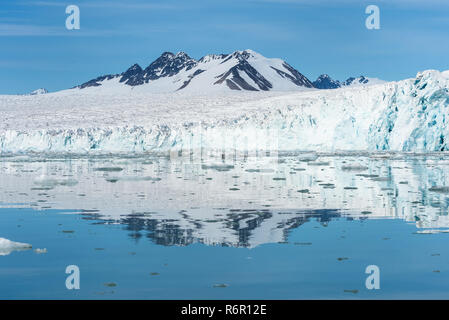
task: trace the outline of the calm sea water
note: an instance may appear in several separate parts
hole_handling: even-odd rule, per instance
[[[198,161],[192,159],[163,157],[74,159],[11,157],[0,161],[0,238],[31,244],[34,248],[21,251],[9,250],[0,256],[0,299],[330,299],[449,298],[449,221],[447,217],[449,201],[449,161],[442,155],[415,156],[394,154],[372,155],[330,155],[298,154],[279,157],[213,159]],[[74,264],[80,269],[80,290],[66,289],[66,268]],[[364,272],[368,265],[376,265],[380,271],[380,289],[368,290],[365,284],[368,275]]]

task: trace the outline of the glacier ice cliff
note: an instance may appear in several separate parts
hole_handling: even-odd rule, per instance
[[[416,78],[371,86],[323,91],[313,89],[299,92],[241,93],[202,96],[181,94],[149,94],[137,89],[126,93],[104,90],[67,90],[44,95],[30,96],[0,96],[0,154],[38,153],[70,153],[79,154],[163,152],[181,150],[204,150],[208,149],[249,151],[258,150],[311,150],[323,152],[333,152],[343,150],[422,152],[439,151],[449,151],[449,128],[447,124],[449,105],[449,71],[428,70],[417,74]]]

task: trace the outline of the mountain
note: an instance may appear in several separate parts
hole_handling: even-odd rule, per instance
[[[385,81],[375,78],[370,78],[363,76],[356,77],[351,77],[346,80],[342,82],[341,81],[332,79],[328,74],[322,74],[313,82],[313,86],[318,89],[335,89],[343,87],[352,87],[372,85],[378,84],[385,83]]]
[[[351,77],[342,83],[342,87],[354,87],[361,86],[374,85],[379,84],[387,82],[386,81],[375,78],[369,78],[364,76],[360,76],[358,77]]]
[[[82,89],[93,87],[99,87],[103,89],[118,90],[125,88],[134,88],[138,87],[145,92],[163,93],[179,91],[188,92],[215,92],[235,90],[240,91],[287,91],[314,87],[311,81],[283,60],[267,58],[258,53],[250,50],[236,51],[230,54],[214,54],[205,56],[197,61],[184,52],[173,53],[165,52],[157,59],[145,68],[135,64],[122,73],[101,76],[86,82],[75,88]]]
[[[341,83],[337,80],[333,80],[330,76],[326,74],[322,74],[313,82],[313,86],[318,89],[334,89],[339,88],[341,87]]]
[[[41,88],[37,89],[33,91],[30,93],[28,94],[31,95],[39,95],[48,93],[48,91],[44,88]]]

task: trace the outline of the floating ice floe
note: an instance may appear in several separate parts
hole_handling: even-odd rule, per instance
[[[0,256],[4,256],[8,255],[12,252],[15,251],[19,251],[28,250],[32,248],[32,245],[26,243],[14,242],[10,240],[4,238],[0,238]]]
[[[442,187],[436,186],[429,188],[429,191],[439,193],[445,194],[449,194],[449,187],[445,186],[440,186]]]
[[[420,230],[415,233],[419,234],[432,234],[445,233],[449,233],[449,229],[427,229],[423,230]]]
[[[53,188],[57,186],[67,186],[72,187],[78,184],[78,181],[74,179],[55,179],[44,177],[39,177],[34,180],[34,184],[44,187],[51,188]]]
[[[348,165],[344,165],[340,168],[344,171],[363,171],[368,170],[368,167],[360,164],[352,164]]]

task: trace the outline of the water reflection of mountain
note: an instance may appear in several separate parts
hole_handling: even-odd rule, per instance
[[[93,223],[112,222],[124,224],[135,241],[146,236],[163,245],[186,245],[196,242],[219,245],[246,246],[285,241],[288,231],[304,223],[313,217],[323,222],[341,215],[369,218],[395,218],[415,223],[418,228],[434,228],[449,227],[449,156],[444,154],[413,155],[393,154],[325,155],[309,153],[288,155],[280,157],[220,157],[195,160],[188,158],[155,157],[132,158],[35,159],[24,157],[2,158],[0,164],[0,207],[24,206],[39,209],[79,209]]]
[[[180,219],[153,219],[149,213],[134,213],[117,220],[102,219],[101,215],[89,213],[83,213],[83,220],[93,220],[95,224],[120,223],[127,232],[131,239],[138,241],[142,238],[147,238],[157,244],[167,246],[185,246],[196,243],[202,243],[210,245],[241,247],[253,247],[264,242],[287,242],[290,231],[297,228],[313,219],[323,225],[327,225],[332,219],[341,218],[342,214],[340,210],[317,210],[273,212],[267,209],[258,210],[252,209],[241,210],[230,209],[223,218],[215,220],[210,219],[202,221],[190,218],[184,211]],[[205,237],[203,229],[207,226],[207,230],[216,230],[216,233],[208,233]],[[265,230],[262,238],[258,228]]]

